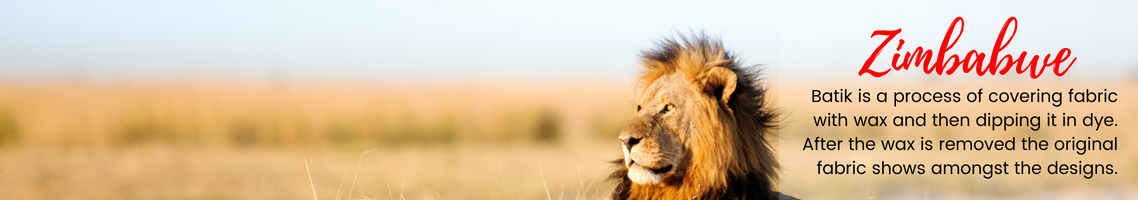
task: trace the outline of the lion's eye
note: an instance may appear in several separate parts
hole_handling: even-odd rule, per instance
[[[637,111],[639,112],[640,111],[642,107],[639,105],[637,105],[636,110]]]
[[[666,105],[662,111],[660,112],[662,113],[666,113],[674,109],[674,106],[670,105]]]

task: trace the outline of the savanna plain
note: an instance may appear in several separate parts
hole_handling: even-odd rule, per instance
[[[608,162],[622,156],[616,137],[635,107],[631,82],[519,84],[513,83],[443,84],[353,84],[349,83],[263,84],[211,82],[83,83],[0,83],[0,199],[605,199],[615,183],[606,180],[614,166]],[[1075,83],[1039,86],[918,84],[902,85],[863,85],[861,89],[877,91],[967,91],[982,87],[988,90],[1024,91],[1065,89],[1073,87],[1120,91],[1121,102],[1108,104],[1070,104],[1057,108],[1036,104],[911,104],[894,107],[886,104],[849,105],[812,103],[809,98],[810,89],[831,89],[836,85],[783,82],[770,83],[772,103],[780,109],[782,127],[771,138],[783,167],[778,191],[807,199],[906,199],[932,197],[963,198],[1134,198],[1138,184],[1130,175],[1138,171],[1138,151],[1131,146],[1138,143],[1131,125],[1138,108],[1132,101],[1134,82],[1103,85]],[[856,137],[867,139],[1000,139],[1030,137],[1052,140],[1074,137],[1119,137],[1120,150],[1077,154],[1067,151],[1043,152],[936,151],[924,152],[803,152],[801,140],[818,136],[837,139]],[[1120,125],[1097,131],[1082,127],[1045,127],[1038,132],[1019,128],[993,132],[986,127],[817,127],[809,117],[832,112],[855,115],[908,115],[926,113],[965,115],[1052,112],[1112,114]],[[1099,175],[1092,179],[1069,175],[999,175],[987,180],[979,175],[817,175],[815,165],[818,160],[907,163],[984,163],[1009,161],[1114,163],[1117,175]]]

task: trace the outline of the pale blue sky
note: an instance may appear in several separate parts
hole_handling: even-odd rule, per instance
[[[528,80],[625,79],[634,75],[637,52],[651,46],[652,41],[677,30],[704,29],[707,33],[723,37],[754,63],[770,62],[776,56],[773,3],[753,2],[641,2],[587,1],[557,2],[508,1],[252,1],[246,0],[228,1],[202,0],[182,1],[37,1],[5,1],[0,4],[0,70],[2,78],[39,79],[46,77],[84,77],[90,79],[164,79],[168,78],[305,79],[402,80],[460,79],[475,80],[521,79]]]
[[[856,70],[880,40],[868,37],[873,30],[904,28],[900,36],[913,46],[933,46],[956,15],[966,18],[966,31],[954,53],[989,48],[1005,18],[1018,16],[1021,30],[1009,49],[1043,55],[1070,47],[1079,60],[1070,77],[1138,76],[1134,34],[1138,31],[1138,6],[1129,2],[1084,3],[1039,1],[1004,3],[981,1],[904,2],[714,1],[683,2],[595,1],[548,2],[522,1],[256,1],[246,0],[140,1],[118,0],[96,1],[0,0],[0,79],[13,80],[78,79],[96,81],[170,79],[296,80],[405,81],[430,80],[491,81],[502,80],[547,81],[630,80],[635,72],[638,51],[651,47],[652,41],[677,31],[700,30],[722,38],[749,64],[770,64],[772,73],[798,77],[811,71],[820,75],[814,78],[857,78]]]

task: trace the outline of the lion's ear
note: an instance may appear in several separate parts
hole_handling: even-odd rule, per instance
[[[729,105],[728,102],[736,87],[737,81],[737,75],[730,69],[723,67],[714,67],[705,73],[702,79],[704,92],[706,92],[711,95],[719,98],[718,100],[724,105]]]

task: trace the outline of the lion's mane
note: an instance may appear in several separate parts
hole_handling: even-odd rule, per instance
[[[745,67],[717,40],[701,34],[692,34],[695,36],[680,36],[679,40],[667,39],[657,42],[657,48],[642,52],[641,63],[643,70],[636,83],[637,90],[641,91],[662,76],[675,73],[681,73],[694,80],[705,75],[715,67],[723,67],[735,73],[737,81],[725,109],[728,117],[713,117],[701,120],[716,121],[719,127],[698,126],[694,128],[726,132],[727,138],[702,138],[709,141],[687,141],[686,146],[694,151],[721,152],[718,157],[701,157],[695,154],[691,159],[692,164],[705,167],[693,167],[684,173],[679,183],[669,183],[665,186],[636,184],[627,177],[628,168],[621,164],[622,158],[614,162],[620,167],[609,178],[620,180],[612,195],[613,199],[765,199],[777,197],[777,193],[772,191],[773,181],[777,179],[776,170],[779,166],[766,139],[777,126],[777,114],[765,98],[766,90],[758,79],[759,66]],[[691,81],[695,87],[702,87],[698,81]],[[708,117],[694,114],[692,117]],[[719,168],[710,168],[706,166],[715,166]]]

